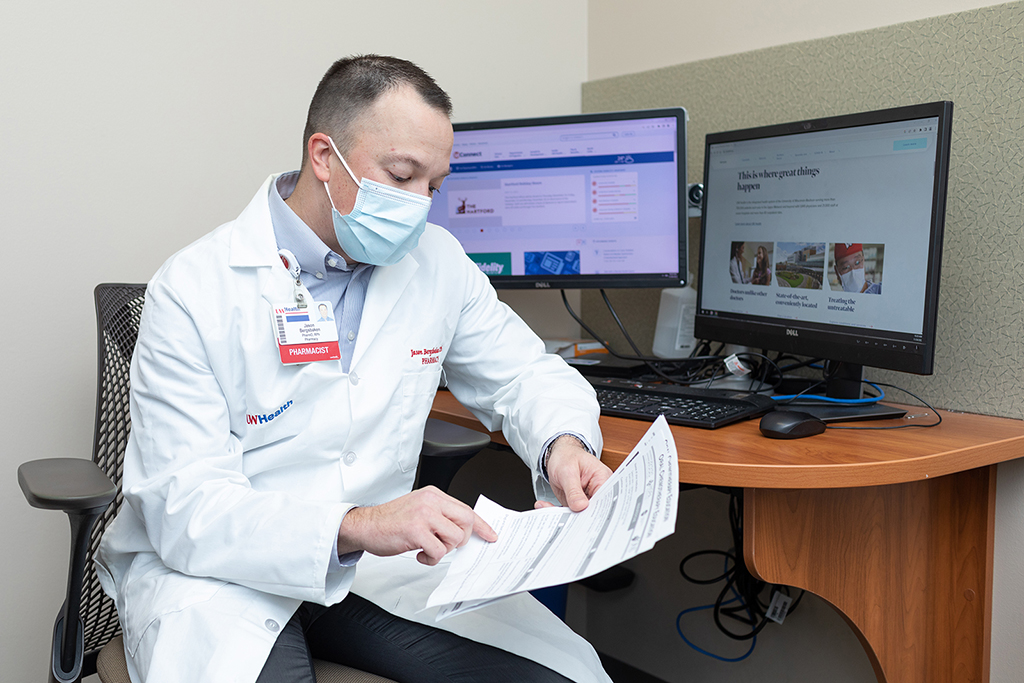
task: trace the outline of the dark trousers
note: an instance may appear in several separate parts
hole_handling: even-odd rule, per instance
[[[449,632],[399,618],[357,595],[349,594],[342,602],[328,608],[308,602],[301,605],[279,636],[256,683],[315,683],[312,658],[331,661],[406,683],[567,683],[568,679],[540,664],[500,649],[463,638]]]

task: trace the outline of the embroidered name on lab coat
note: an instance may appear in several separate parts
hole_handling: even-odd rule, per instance
[[[438,363],[440,354],[444,346],[438,346],[438,347],[427,349],[411,349],[411,358],[420,357],[421,361],[423,365]]]

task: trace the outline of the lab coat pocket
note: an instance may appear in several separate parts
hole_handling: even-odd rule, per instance
[[[399,464],[402,471],[407,472],[416,468],[420,454],[425,425],[440,381],[440,364],[433,369],[405,374],[402,379],[402,419],[400,429],[401,437],[399,443]]]
[[[210,600],[227,583],[217,579],[184,575],[167,568],[157,561],[139,563],[138,569],[134,566],[130,569],[125,591],[125,609],[122,617],[126,626],[125,641],[129,655],[133,656],[147,631],[164,616]],[[133,577],[137,570],[140,575]]]

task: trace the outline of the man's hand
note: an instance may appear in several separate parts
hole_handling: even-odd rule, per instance
[[[611,475],[611,470],[596,457],[583,448],[578,439],[569,435],[563,435],[552,443],[547,462],[547,471],[549,482],[557,499],[576,513],[589,506],[589,500]],[[551,503],[544,501],[536,501],[535,508],[552,507]]]
[[[450,551],[465,544],[474,532],[486,541],[493,542],[498,538],[493,529],[468,506],[433,486],[428,486],[378,506],[353,508],[344,517],[338,536],[338,552],[342,555],[354,551],[363,550],[379,556],[397,555],[410,550],[421,549],[416,560],[427,565],[434,566]]]

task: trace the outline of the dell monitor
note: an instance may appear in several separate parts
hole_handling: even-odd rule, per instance
[[[676,287],[685,284],[687,255],[686,204],[686,112],[681,108],[454,124],[454,143],[450,161],[451,173],[435,196],[428,220],[449,230],[497,288]]]
[[[919,374],[932,374],[949,158],[952,102],[935,103],[712,134],[706,136],[698,299],[694,333],[700,338],[837,361],[848,371],[829,387],[829,395],[851,398],[860,397],[863,365]]]

